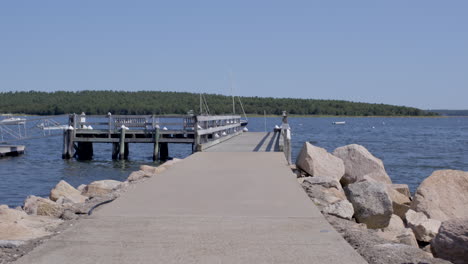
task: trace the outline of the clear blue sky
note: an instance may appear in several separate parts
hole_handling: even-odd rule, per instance
[[[413,106],[425,109],[433,108],[468,109],[468,1],[395,0],[391,1],[240,1],[201,0],[179,1],[62,1],[26,1],[17,0],[0,2],[0,91],[39,90],[43,91],[96,89],[185,91],[228,94],[230,84],[228,72],[232,70],[236,93],[243,96],[259,96],[334,99]]]

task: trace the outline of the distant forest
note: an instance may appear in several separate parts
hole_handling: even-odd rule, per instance
[[[48,92],[28,91],[30,92],[0,92],[0,113],[8,113],[46,115],[57,115],[70,113],[103,114],[110,112],[114,114],[185,114],[190,110],[197,114],[200,108],[200,94],[181,92],[144,91],[133,92],[111,91],[86,91],[70,92],[66,91]],[[257,97],[241,97],[245,112],[252,115],[263,115],[264,111],[271,115],[280,115],[284,109],[291,115],[317,115],[370,116],[428,116],[437,114],[421,110],[416,108],[379,104],[359,103],[346,101],[285,98]],[[228,96],[212,94],[204,94],[211,114],[227,114],[232,113],[232,98]],[[236,97],[236,113],[241,113],[239,102]]]
[[[468,116],[468,110],[428,110],[435,113],[436,113],[440,115],[447,116]]]

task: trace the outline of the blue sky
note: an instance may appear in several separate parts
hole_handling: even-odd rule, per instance
[[[102,90],[148,90],[181,91],[229,94],[229,72],[232,71],[236,94],[244,96],[261,96],[349,100],[354,101],[412,106],[424,108],[468,109],[468,1],[398,1],[218,1],[84,1],[17,1],[0,2],[0,91],[40,90],[44,91],[97,89]]]

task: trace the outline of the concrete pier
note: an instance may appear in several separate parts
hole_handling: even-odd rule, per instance
[[[224,152],[197,152],[162,173],[134,186],[112,203],[98,208],[92,216],[79,221],[77,225],[54,237],[17,261],[18,264],[91,263],[233,263],[325,263],[362,264],[367,263],[328,223],[297,182],[295,175],[290,170],[284,154],[280,152]]]

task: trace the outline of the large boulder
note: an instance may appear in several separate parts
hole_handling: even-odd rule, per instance
[[[82,194],[89,197],[102,196],[110,193],[121,188],[122,182],[114,180],[101,180],[99,181],[95,181],[91,183],[85,187]]]
[[[149,178],[153,176],[154,174],[146,172],[142,170],[138,170],[140,171],[135,171],[131,173],[130,174],[127,178],[128,183],[129,182],[133,182],[141,180],[145,178]]]
[[[31,195],[32,196],[28,196],[24,203],[23,209],[27,214],[34,215],[50,216],[59,218],[63,212],[64,208],[59,204],[49,199],[38,197]]]
[[[406,213],[410,208],[411,201],[409,197],[394,189],[393,185],[387,185],[386,188],[388,194],[392,202],[393,210],[394,215],[398,215],[401,219],[405,219],[405,215]]]
[[[440,170],[435,172],[423,181],[417,189],[412,202],[411,207],[415,211],[424,213],[427,216],[432,219],[443,221],[456,218],[468,218],[468,172],[453,170]]]
[[[84,203],[87,199],[87,197],[82,195],[80,191],[76,189],[65,181],[63,180],[62,180],[51,190],[50,195],[50,199],[53,201],[57,201],[60,197],[64,197],[73,202],[74,203]]]
[[[389,223],[388,227],[385,228],[377,232],[377,235],[392,242],[404,244],[411,246],[418,247],[418,244],[415,236],[413,232],[410,228],[406,228],[403,222],[400,217],[396,215],[392,215]]]
[[[305,180],[301,185],[309,197],[321,210],[329,205],[336,203],[343,200],[346,200],[346,196],[343,191],[333,187],[329,188],[323,186],[324,182],[312,180],[310,179],[316,177],[312,177]],[[329,184],[324,184],[327,185]]]
[[[296,160],[296,166],[310,175],[314,176],[318,176],[332,178],[339,181],[344,174],[345,170],[343,162],[341,159],[336,157],[329,153],[323,148],[318,147],[311,144],[307,142],[305,142]]]
[[[352,204],[347,200],[342,200],[335,203],[329,205],[324,208],[323,207],[322,213],[323,213],[336,216],[345,219],[351,220],[354,214],[354,209]]]
[[[430,242],[437,234],[441,224],[440,220],[431,219],[427,218],[424,214],[416,212],[412,210],[408,210],[406,214],[406,221],[408,226],[412,229],[415,234],[417,240],[425,242]]]
[[[353,205],[357,222],[366,224],[368,228],[375,229],[388,227],[393,211],[392,202],[386,190],[386,185],[375,182],[364,181],[348,185],[345,189],[346,195],[348,199]]]
[[[372,229],[362,228],[357,223],[329,215],[325,215],[326,218],[334,228],[336,230],[343,235],[344,239],[369,263],[376,264],[400,264],[405,263],[424,264],[450,264],[450,262],[440,259],[431,257],[433,256],[416,247],[402,244],[396,244],[385,239],[376,234],[377,231]]]
[[[311,184],[314,185],[319,185],[325,188],[334,188],[341,191],[342,189],[342,187],[338,180],[332,178],[321,176],[315,176],[313,177],[306,177],[302,179],[304,179],[303,182],[306,181]]]
[[[374,156],[364,147],[360,145],[354,144],[349,145],[337,148],[332,154],[344,161],[345,173],[341,180],[342,184],[345,185],[364,180],[367,178],[369,178],[382,183],[390,184],[392,183],[390,178],[386,172],[382,161]]]
[[[409,199],[411,199],[411,193],[408,185],[406,184],[393,184],[391,185],[393,189],[404,195]]]
[[[3,240],[19,240],[23,241],[37,238],[49,235],[51,234],[51,230],[63,222],[62,220],[45,216],[31,216],[26,214],[26,212],[20,210],[12,209],[5,205],[0,205],[0,238]]]
[[[435,256],[448,260],[456,264],[464,264],[468,263],[468,217],[463,219],[453,219],[443,222],[440,227],[439,232],[436,236],[432,241],[431,245]]]
[[[166,170],[168,168],[164,166],[157,166],[157,167],[146,165],[141,165],[139,169],[147,174],[152,175],[159,174]]]

